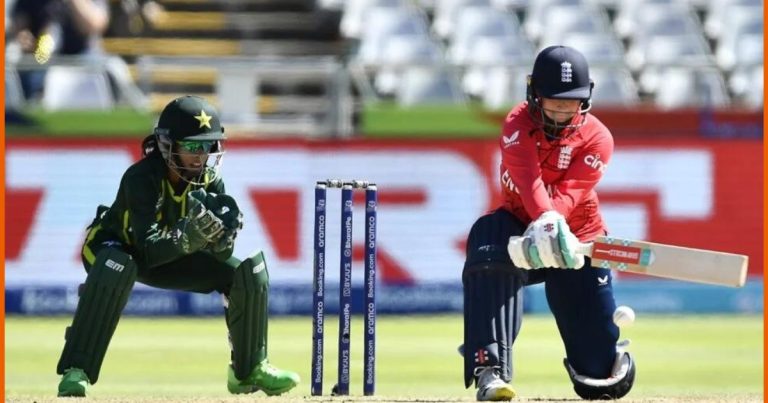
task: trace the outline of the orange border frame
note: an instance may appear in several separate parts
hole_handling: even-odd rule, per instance
[[[4,380],[0,389],[0,393],[5,401],[5,369],[5,291],[5,226],[5,145],[5,114],[3,114],[2,121],[2,129],[0,129],[0,152],[2,155],[2,161],[0,161],[0,197],[3,206],[0,210],[0,224],[2,224],[0,230],[0,239],[3,239],[0,243],[0,259],[2,259],[2,275],[0,275],[0,284],[2,284],[3,292],[0,296],[0,315],[2,318],[2,332],[0,332],[0,342],[3,346],[2,351],[2,359],[0,363],[0,371],[3,375]],[[5,51],[0,52],[0,61],[5,69]],[[0,25],[3,29],[3,39],[5,39],[5,19],[1,20]],[[5,80],[0,84],[0,88],[5,94]],[[5,98],[3,97],[0,103],[5,111]],[[0,0],[3,6],[5,6],[5,0]]]

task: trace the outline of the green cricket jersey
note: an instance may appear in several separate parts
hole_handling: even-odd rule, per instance
[[[115,201],[108,209],[100,205],[98,216],[90,226],[83,249],[84,262],[89,268],[95,259],[95,255],[100,248],[119,242],[124,250],[133,256],[139,267],[150,268],[171,262],[190,253],[182,248],[179,234],[172,228],[177,222],[185,217],[187,209],[186,203],[187,193],[201,187],[189,183],[181,194],[176,195],[167,176],[167,166],[159,152],[154,152],[129,167],[122,177]],[[223,180],[217,178],[209,182],[208,178],[213,175],[209,170],[204,180],[206,192],[221,194],[225,192]],[[209,252],[223,262],[233,254],[231,248],[220,253]]]

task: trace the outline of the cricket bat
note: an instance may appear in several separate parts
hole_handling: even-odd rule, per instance
[[[734,287],[742,287],[745,283],[749,256],[707,250],[607,237],[598,237],[594,242],[581,244],[577,252],[592,257],[592,267],[611,269],[622,272],[636,273],[677,280]]]

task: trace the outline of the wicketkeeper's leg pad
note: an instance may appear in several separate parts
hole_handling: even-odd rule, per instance
[[[63,374],[68,368],[80,368],[86,373],[92,384],[97,382],[100,370],[106,351],[137,277],[137,266],[131,255],[115,248],[108,247],[99,251],[85,281],[71,326],[67,329],[65,346],[57,366],[57,374]]]
[[[226,319],[230,335],[232,350],[232,364],[236,378],[242,380],[246,379],[254,368],[267,357],[268,298],[269,280],[264,253],[259,251],[246,259],[236,268],[232,286],[227,299]]]
[[[597,379],[578,374],[574,368],[570,365],[567,359],[564,359],[564,365],[574,386],[574,390],[582,399],[589,400],[612,400],[619,399],[628,394],[634,384],[636,367],[635,363],[630,354],[622,349],[617,349],[616,359],[611,373],[609,377],[605,379]]]

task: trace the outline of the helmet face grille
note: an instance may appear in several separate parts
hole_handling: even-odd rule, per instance
[[[220,169],[225,152],[221,143],[217,141],[209,152],[199,154],[199,157],[205,159],[202,169],[196,169],[185,167],[181,160],[181,153],[179,151],[179,144],[172,140],[169,135],[157,135],[157,145],[164,160],[169,169],[180,177],[184,181],[193,185],[204,186],[218,178]]]
[[[591,105],[582,101],[580,109],[569,121],[563,122],[558,122],[548,117],[545,110],[542,106],[538,97],[534,97],[533,99],[529,99],[527,108],[529,115],[533,121],[545,134],[550,139],[565,139],[587,123],[587,112],[591,109]]]

